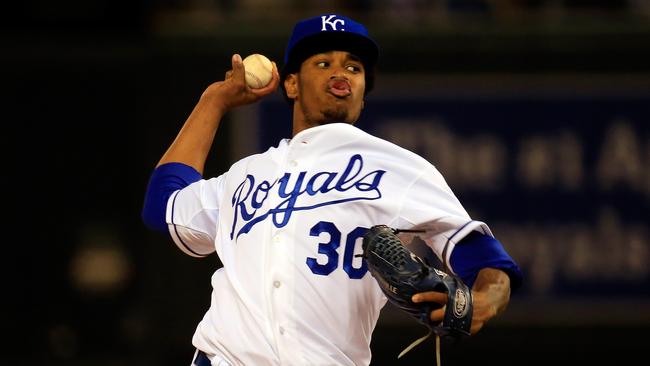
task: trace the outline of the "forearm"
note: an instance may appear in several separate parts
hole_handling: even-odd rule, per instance
[[[483,310],[487,312],[488,319],[500,313],[505,310],[509,302],[511,289],[510,280],[509,276],[502,270],[490,268],[484,268],[480,270],[473,287],[473,292],[475,297],[481,297],[482,303],[487,308]]]
[[[274,62],[273,65],[273,77],[271,82],[263,88],[253,89],[247,87],[245,79],[245,70],[240,56],[236,54],[231,58],[232,70],[228,72],[225,80],[213,83],[205,91],[174,141],[162,157],[157,166],[167,163],[176,162],[185,164],[195,169],[203,175],[205,162],[212,146],[216,133],[222,118],[225,113],[235,107],[252,103],[275,91],[279,84],[279,75]]]
[[[158,166],[171,162],[176,162],[183,163],[192,167],[202,174],[204,170],[204,165],[213,143],[217,131],[224,113],[224,109],[220,104],[217,96],[211,93],[209,88],[202,96],[186,121],[175,139],[158,163]]]

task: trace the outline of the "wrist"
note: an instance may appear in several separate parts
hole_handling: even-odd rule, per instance
[[[212,84],[203,92],[200,98],[199,103],[203,104],[213,110],[221,117],[230,109],[228,105],[224,102],[224,98],[218,94],[218,88],[214,88],[215,84]]]

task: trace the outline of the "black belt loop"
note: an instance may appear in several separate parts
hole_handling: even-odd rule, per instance
[[[194,363],[195,366],[212,366],[210,360],[204,352],[200,350],[198,350],[197,355],[193,363]]]

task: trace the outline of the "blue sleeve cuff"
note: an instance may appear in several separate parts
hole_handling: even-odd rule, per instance
[[[153,230],[163,232],[168,232],[165,218],[167,202],[172,193],[202,179],[202,175],[197,170],[190,166],[182,163],[167,163],[157,167],[153,172],[149,180],[145,195],[141,216],[144,223],[147,227]]]
[[[450,260],[453,269],[470,288],[476,279],[479,271],[484,268],[494,268],[502,270],[510,276],[511,288],[513,290],[519,288],[522,282],[523,278],[522,272],[518,266],[505,250],[500,242],[493,237],[474,231],[457,243],[451,255]]]

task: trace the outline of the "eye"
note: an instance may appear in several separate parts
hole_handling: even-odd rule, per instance
[[[360,72],[361,70],[361,68],[359,66],[355,65],[351,64],[353,65],[347,65],[346,68],[349,72],[356,73]]]
[[[321,61],[316,64],[318,68],[327,68],[329,65],[329,63],[325,61]]]

